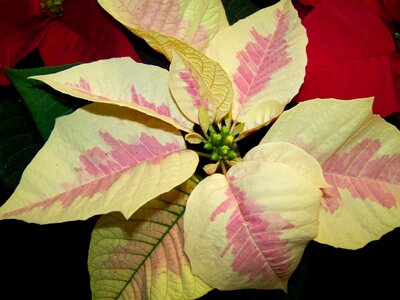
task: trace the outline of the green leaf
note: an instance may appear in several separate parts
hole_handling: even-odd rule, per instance
[[[55,120],[57,117],[68,114],[74,111],[77,107],[81,106],[78,102],[68,101],[68,97],[57,92],[51,89],[44,83],[34,80],[26,79],[30,76],[54,73],[75,66],[73,64],[54,67],[46,67],[30,69],[6,69],[6,73],[22,97],[24,102],[31,113],[33,119],[43,139],[47,140],[54,126]]]
[[[258,7],[250,1],[246,0],[222,0],[222,3],[225,9],[226,15],[228,19],[229,24],[233,24],[239,20],[244,18],[252,14],[260,9],[259,7]]]
[[[197,178],[192,178],[180,186],[148,203],[127,220],[122,215],[113,213],[100,218],[92,234],[88,261],[93,299],[154,299],[196,299],[212,289],[204,283],[197,277],[192,274],[188,260],[183,250],[183,225],[182,220],[188,195],[198,183]]]
[[[42,145],[43,141],[40,136],[35,127],[29,113],[26,109],[22,102],[18,97],[16,92],[10,87],[1,87],[0,112],[0,181],[7,189],[12,190],[16,187],[20,179],[23,170],[33,157]]]

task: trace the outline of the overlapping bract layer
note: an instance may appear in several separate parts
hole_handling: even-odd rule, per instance
[[[307,42],[307,36],[298,16],[290,1],[281,1],[275,5],[259,11],[227,28],[223,29],[211,40],[210,45],[206,50],[206,54],[220,63],[231,79],[234,86],[235,94],[232,110],[233,119],[245,123],[245,131],[252,131],[268,123],[283,111],[286,104],[297,94],[304,78],[307,59],[305,50]],[[225,48],[221,45],[230,45]]]
[[[223,290],[247,288],[260,289],[282,289],[286,290],[288,279],[297,266],[307,243],[318,234],[318,214],[321,196],[320,187],[327,186],[318,163],[304,151],[296,146],[286,143],[271,143],[254,147],[252,152],[244,157],[244,161],[232,167],[225,176],[217,174],[207,177],[198,185],[189,198],[185,218],[185,249],[189,257],[193,271],[209,284]],[[211,260],[216,267],[213,272],[208,272]]]
[[[325,178],[331,186],[323,189],[323,199],[321,203],[319,222],[319,232],[316,240],[337,247],[353,249],[362,247],[371,240],[375,240],[399,225],[400,189],[400,132],[371,111],[372,99],[360,99],[349,101],[340,101],[332,99],[322,99],[305,102],[288,111],[284,112],[265,137],[262,142],[284,141],[292,143],[302,148],[314,157],[322,166]]]
[[[189,261],[183,250],[183,216],[188,196],[196,185],[197,179],[190,179],[181,185],[151,201],[127,220],[119,214],[111,214],[101,217],[97,223],[92,235],[88,261],[92,290],[94,299],[115,299],[119,297],[125,299],[195,299],[212,289],[191,272]]]

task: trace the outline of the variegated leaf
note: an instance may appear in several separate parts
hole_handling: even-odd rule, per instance
[[[194,1],[184,0],[151,1],[143,0],[98,0],[101,6],[116,19],[141,38],[145,39],[148,44],[156,50],[164,54],[170,59],[172,58],[171,51],[174,47],[171,47],[170,41],[175,40],[179,40],[196,48],[202,51],[208,44],[210,39],[221,29],[229,26],[224,9],[220,1],[210,0]]]
[[[245,131],[250,131],[266,124],[283,111],[284,107],[297,93],[303,81],[305,73],[305,68],[307,60],[305,48],[307,43],[307,36],[296,11],[289,0],[283,0],[275,5],[261,10],[227,28],[220,31],[212,40],[206,51],[207,55],[221,64],[230,77],[234,85],[235,95],[232,108],[233,112],[233,118],[240,122],[245,123]]]
[[[182,111],[192,122],[199,123],[199,109],[201,108],[208,112],[210,123],[221,120],[231,109],[233,94],[233,89],[229,78],[219,64],[213,61],[200,52],[192,48],[187,48],[184,54],[174,51],[173,58],[170,68],[170,72],[169,85],[175,100]]]
[[[185,250],[190,260],[194,274],[198,275],[206,282],[212,286],[222,290],[241,289],[286,289],[288,280],[298,264],[307,243],[315,237],[318,231],[318,212],[322,193],[319,188],[300,172],[297,165],[294,169],[281,158],[274,162],[273,156],[267,163],[253,156],[235,165],[228,170],[226,177],[220,174],[215,174],[204,179],[195,189],[189,198],[185,215]],[[306,158],[305,166],[311,161],[311,168],[318,167],[312,159]],[[263,145],[258,151],[262,152],[269,151]],[[309,157],[304,152],[300,157]],[[267,156],[266,152],[261,157]]]
[[[148,65],[135,62],[130,58],[126,57],[124,58],[116,58],[80,65],[58,73],[30,77],[44,82],[55,89],[67,94],[80,98],[96,102],[109,103],[129,107],[160,119],[173,125],[177,128],[187,132],[191,131],[193,124],[183,116],[170,94],[168,86],[168,72],[165,70],[156,66]]]
[[[400,131],[393,126],[387,123],[380,117],[372,114],[372,99],[362,99],[342,101],[331,99],[318,99],[305,102],[288,111],[284,112],[261,142],[286,141],[297,145],[317,159],[323,168],[324,175],[327,181],[332,187],[323,189],[324,194],[320,212],[320,228],[316,241],[338,247],[353,249],[362,247],[368,242],[378,239],[384,234],[400,226]]]
[[[99,219],[93,232],[89,252],[88,263],[91,280],[92,299],[115,299],[196,299],[212,289],[199,278],[192,274],[189,261],[183,250],[183,216],[188,196],[199,181],[193,178],[169,192],[161,195],[142,207],[127,221],[122,215],[115,213],[103,216]]]
[[[94,215],[118,211],[128,218],[140,207],[151,199],[170,190],[190,177],[195,171],[198,161],[197,154],[187,149],[180,132],[168,124],[135,111],[114,105],[94,103],[67,116],[57,119],[56,125],[48,141],[26,169],[19,185],[13,195],[0,209],[0,219],[18,219],[43,224],[86,219]]]

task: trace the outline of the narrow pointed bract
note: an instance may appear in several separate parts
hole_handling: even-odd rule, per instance
[[[284,107],[297,93],[304,79],[306,63],[307,59],[305,49],[307,42],[306,30],[302,27],[296,11],[289,0],[284,0],[275,5],[259,11],[227,28],[221,30],[211,41],[209,46],[206,50],[206,54],[221,64],[232,80],[235,92],[232,110],[233,119],[245,123],[245,131],[254,130],[268,123],[283,111]]]

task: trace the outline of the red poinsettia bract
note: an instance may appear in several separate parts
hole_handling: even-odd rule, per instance
[[[37,48],[45,65],[50,66],[78,62],[87,62],[104,58],[129,56],[138,61],[138,56],[122,30],[121,26],[99,6],[96,0],[68,0],[63,2],[63,10],[62,15],[58,17],[48,9],[41,7],[49,1],[31,0],[22,0],[16,1],[0,0],[0,7],[2,7],[0,14],[0,85],[10,84],[4,72],[3,67],[14,67],[17,62]]]
[[[340,0],[330,0],[310,1],[301,1],[306,4],[316,5],[304,18],[303,23],[307,30],[309,41],[307,49],[308,61],[305,80],[296,101],[302,101],[315,98],[327,98],[350,99],[375,96],[374,111],[384,117],[392,113],[400,111],[400,78],[399,57],[393,36],[393,29],[386,24],[390,17],[393,22],[398,16],[392,10],[400,6],[399,0],[385,1],[386,6],[378,5],[377,1],[363,0],[354,1]]]

